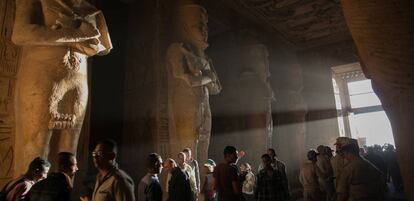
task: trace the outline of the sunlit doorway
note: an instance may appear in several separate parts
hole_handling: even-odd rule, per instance
[[[362,72],[359,62],[346,65],[333,67],[332,70],[334,91],[338,115],[338,120],[340,135],[358,139],[360,146],[366,146],[390,144],[394,145],[394,141],[391,128],[390,122],[383,109],[379,99],[372,89],[371,80],[367,79]]]

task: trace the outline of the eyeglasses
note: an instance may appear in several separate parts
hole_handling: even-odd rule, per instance
[[[97,151],[93,151],[92,154],[93,157],[102,157],[107,153],[111,153],[113,152],[109,152]]]

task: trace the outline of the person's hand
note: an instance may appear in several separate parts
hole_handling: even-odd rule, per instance
[[[240,151],[238,154],[239,159],[240,158],[244,157],[246,153],[244,151]]]
[[[80,197],[80,201],[89,201],[89,198],[86,196],[82,196],[84,197]]]

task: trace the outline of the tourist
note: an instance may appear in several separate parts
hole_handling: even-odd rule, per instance
[[[163,169],[168,172],[167,185],[166,192],[168,193],[168,197],[167,201],[189,201],[193,200],[193,193],[191,190],[190,182],[189,178],[186,173],[179,168],[174,160],[170,158],[166,159],[163,165]]]
[[[282,177],[283,188],[288,195],[289,195],[289,184],[286,171],[286,167],[284,163],[278,159],[275,151],[272,147],[267,150],[267,154],[271,157],[271,165],[274,169],[279,171],[281,173]],[[263,163],[259,165],[258,172],[259,172],[264,168]]]
[[[96,181],[94,191],[92,197],[92,201],[135,201],[134,192],[134,185],[133,181],[127,173],[122,170],[118,168],[116,161],[117,155],[117,144],[111,140],[107,139],[98,142],[95,148],[92,153],[93,160],[94,166],[98,169],[98,173],[96,177]],[[86,200],[88,199],[82,196],[81,200]]]
[[[303,190],[304,201],[322,201],[326,200],[322,194],[321,187],[318,180],[322,180],[322,172],[320,168],[318,167],[317,163],[318,157],[316,156],[320,156],[314,150],[310,150],[307,154],[308,161],[301,165],[300,171],[299,180],[303,187],[304,191]]]
[[[255,193],[255,199],[258,201],[286,201],[290,199],[289,194],[286,190],[284,186],[285,186],[282,172],[276,169],[272,165],[272,158],[269,154],[265,154],[261,156],[262,160],[262,165],[263,169],[258,173],[257,177],[257,181]]]
[[[215,180],[215,188],[218,194],[218,201],[240,201],[241,197],[241,185],[238,179],[239,175],[237,166],[236,165],[238,158],[238,152],[235,147],[231,146],[227,146],[224,150],[224,161],[215,167],[213,175]]]
[[[5,196],[7,201],[11,201],[24,200],[27,194],[34,184],[46,178],[48,172],[50,168],[50,163],[45,159],[38,157],[31,161],[29,165],[27,172],[23,175],[13,180],[6,185],[2,190],[3,196]]]
[[[190,183],[191,189],[193,193],[193,200],[196,200],[197,192],[196,179],[194,170],[191,166],[186,163],[187,159],[186,160],[186,155],[184,152],[180,152],[178,155],[178,161],[177,159],[178,165],[185,173],[186,173],[190,180]]]
[[[71,195],[73,187],[73,181],[75,174],[78,170],[77,162],[76,158],[73,153],[65,152],[60,152],[58,155],[58,171],[50,174],[47,178],[37,183],[32,187],[27,196],[26,201],[71,201]]]
[[[317,149],[318,153],[316,157],[317,157],[316,166],[320,169],[321,173],[319,177],[319,182],[321,189],[326,195],[327,201],[331,201],[334,199],[335,195],[335,190],[333,178],[333,170],[330,161],[329,151],[331,153],[332,151],[325,146],[321,145],[317,147]]]
[[[256,178],[252,171],[250,164],[246,163],[244,163],[240,165],[240,169],[241,173],[244,177],[245,178],[242,184],[242,193],[245,200],[246,201],[254,201],[254,190],[256,183]]]
[[[198,161],[193,158],[192,156],[192,152],[190,148],[186,148],[183,150],[183,154],[184,152],[186,156],[186,163],[193,169],[196,182],[196,195],[194,196],[198,197],[198,195],[200,192],[200,173],[199,168]]]
[[[214,188],[214,179],[213,174],[216,164],[213,159],[208,159],[204,164],[204,168],[205,174],[204,183],[201,191],[204,195],[204,201],[217,201],[217,194]]]
[[[162,168],[162,164],[163,164],[161,156],[156,153],[153,153],[149,154],[146,161],[147,173],[140,181],[138,188],[138,201],[162,201],[162,191],[158,176],[161,172]]]
[[[385,198],[384,192],[386,191],[386,187],[384,178],[380,171],[376,167],[366,160],[362,158],[359,154],[359,149],[358,145],[354,143],[350,143],[350,144],[343,146],[341,150],[344,158],[349,162],[343,169],[341,174],[338,180],[336,191],[337,191],[337,201],[355,200],[374,201],[383,201]]]

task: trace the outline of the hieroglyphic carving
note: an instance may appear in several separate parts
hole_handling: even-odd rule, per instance
[[[0,2],[0,81],[0,187],[4,185],[7,181],[11,179],[13,175],[14,131],[13,98],[14,92],[15,78],[20,55],[20,49],[11,42],[11,38],[14,14],[14,0],[4,0]]]

